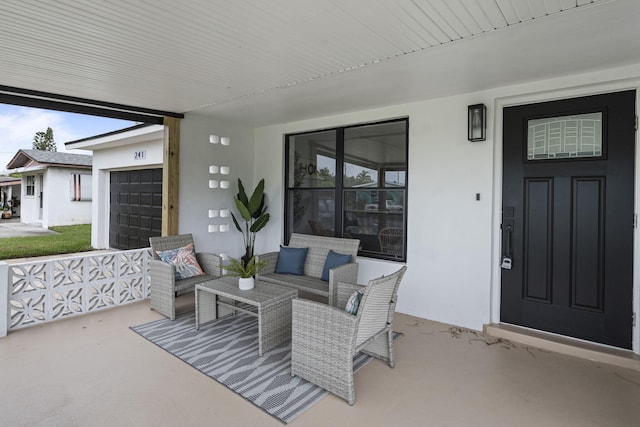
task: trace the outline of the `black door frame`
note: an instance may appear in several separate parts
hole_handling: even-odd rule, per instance
[[[614,87],[610,85],[592,86],[590,90],[562,89],[546,92],[542,95],[534,93],[509,96],[495,99],[493,112],[495,116],[493,121],[494,153],[493,189],[495,196],[493,202],[492,227],[491,283],[490,322],[494,324],[500,324],[501,270],[500,265],[502,250],[501,244],[502,232],[500,225],[502,221],[502,192],[503,178],[502,173],[503,157],[502,150],[504,142],[503,127],[503,109],[507,107],[534,103],[567,99],[584,96],[631,90],[636,90],[636,111],[640,116],[640,83],[638,86],[628,85],[622,85]],[[632,351],[640,356],[640,255],[638,245],[638,232],[640,225],[640,219],[636,219],[637,224],[633,234],[634,257],[633,262],[633,311],[635,315],[635,320],[632,333]],[[638,147],[638,130],[636,136],[636,168],[634,172],[635,193],[634,210],[637,218],[640,210],[640,147]]]

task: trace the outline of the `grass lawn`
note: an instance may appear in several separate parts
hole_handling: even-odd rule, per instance
[[[49,229],[55,231],[60,234],[36,236],[4,238],[0,239],[0,260],[8,259],[54,255],[94,250],[91,246],[91,224],[69,226],[51,227]]]

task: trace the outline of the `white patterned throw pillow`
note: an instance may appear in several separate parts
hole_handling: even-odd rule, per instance
[[[356,315],[364,292],[364,287],[354,292],[349,298],[346,305],[345,310],[352,315]]]

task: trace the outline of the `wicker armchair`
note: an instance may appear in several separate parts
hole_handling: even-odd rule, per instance
[[[292,332],[292,348],[291,352],[292,366],[291,375],[299,376],[343,398],[352,406],[355,402],[355,394],[353,376],[353,357],[360,351],[388,362],[389,366],[394,368],[393,337],[393,317],[396,304],[398,287],[407,268],[403,267],[391,275],[372,280],[365,286],[339,282],[338,287],[338,305],[334,307],[302,299],[293,299]],[[365,288],[357,314],[353,315],[343,309],[350,295],[359,288]]]
[[[206,274],[185,279],[175,280],[175,266],[161,261],[156,252],[179,248],[194,242],[191,234],[174,236],[154,237],[149,238],[153,259],[149,261],[150,287],[150,304],[152,309],[174,320],[175,316],[175,297],[194,290],[196,284],[217,278],[221,276],[221,258],[215,254],[203,253],[196,253],[197,262]]]

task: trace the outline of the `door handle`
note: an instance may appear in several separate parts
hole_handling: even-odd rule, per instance
[[[500,265],[502,269],[510,270],[512,267],[512,236],[514,228],[514,222],[511,218],[511,220],[504,220],[502,226],[502,244],[503,249],[502,254],[501,265]]]

